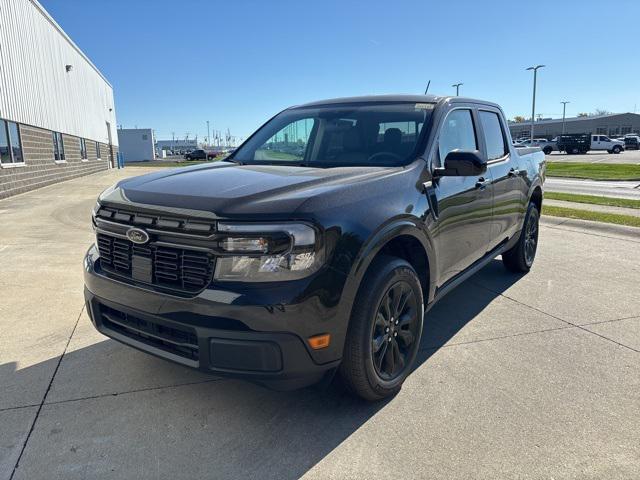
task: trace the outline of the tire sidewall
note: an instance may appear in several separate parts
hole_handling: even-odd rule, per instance
[[[377,275],[364,311],[365,318],[367,322],[364,334],[360,340],[362,342],[361,347],[364,354],[364,368],[368,382],[372,389],[385,396],[390,391],[399,389],[401,385],[409,374],[418,352],[424,325],[424,302],[421,286],[416,273],[409,263],[400,259],[396,259],[383,267],[382,271]],[[382,297],[390,286],[399,281],[406,281],[412,288],[417,299],[418,315],[418,333],[414,341],[417,346],[407,360],[407,364],[403,373],[394,379],[388,381],[381,378],[375,370],[373,363],[373,358],[371,337],[373,332],[376,314]]]
[[[537,255],[537,248],[539,237],[539,226],[540,212],[539,214],[536,204],[530,203],[526,216],[525,221],[523,228],[521,242],[522,247],[521,249],[522,259],[525,266],[529,269],[533,264],[535,260],[535,256]],[[536,250],[532,259],[531,258],[531,263],[527,262],[525,251],[525,244],[526,232],[528,228],[529,223],[533,218],[536,223]]]

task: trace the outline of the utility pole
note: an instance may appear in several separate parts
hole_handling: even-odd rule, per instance
[[[533,89],[531,124],[530,139],[533,143],[534,135],[535,113],[536,88],[537,76],[537,70],[546,66],[544,65],[537,65],[535,66],[529,67],[525,70],[533,70],[534,74]]]
[[[463,85],[463,83],[456,83],[458,84],[454,84],[451,86],[456,88],[456,96],[459,96],[459,87]]]
[[[562,127],[562,134],[565,134],[565,118],[566,108],[566,104],[571,103],[568,101],[562,101],[563,107]]]
[[[208,131],[207,138],[207,146],[211,146],[209,144],[211,143],[210,138],[210,133],[209,122],[208,120],[206,121],[207,125],[207,133]]]

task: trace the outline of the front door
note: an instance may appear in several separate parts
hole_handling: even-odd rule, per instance
[[[489,171],[480,176],[445,176],[434,180],[433,185],[437,215],[437,219],[434,223],[433,233],[438,261],[439,285],[454,277],[483,256],[487,249],[491,227],[493,194],[492,180]],[[471,108],[457,108],[449,111],[439,128],[438,145],[431,164],[435,167],[442,166],[447,154],[454,149],[467,150],[479,150],[476,112]]]

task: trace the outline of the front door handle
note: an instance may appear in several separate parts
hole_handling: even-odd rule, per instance
[[[511,168],[508,173],[509,176],[511,177],[515,177],[520,176],[521,172],[519,169]]]
[[[491,184],[491,182],[490,180],[486,180],[484,177],[480,177],[475,184],[475,187],[478,189],[482,190],[486,188],[486,186]]]

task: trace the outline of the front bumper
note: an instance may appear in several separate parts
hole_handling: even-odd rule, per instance
[[[319,272],[319,277],[304,281],[256,286],[241,285],[220,287],[213,284],[195,297],[173,296],[109,277],[100,267],[97,249],[92,246],[87,253],[84,263],[85,295],[87,310],[95,327],[103,334],[145,352],[212,374],[239,377],[281,389],[297,388],[317,382],[339,365],[351,306],[340,302],[345,276],[333,271]],[[331,333],[331,346],[321,350],[312,350],[306,341],[312,335]]]

